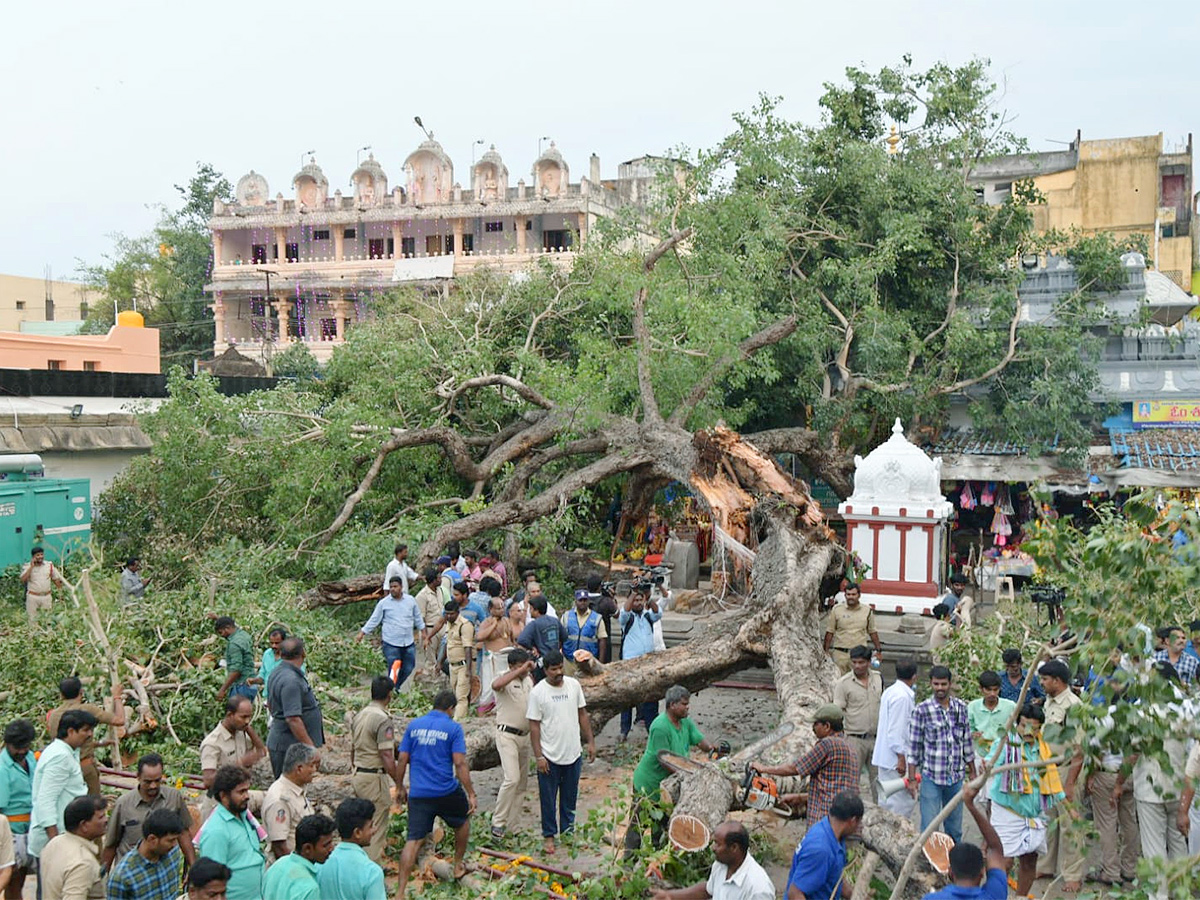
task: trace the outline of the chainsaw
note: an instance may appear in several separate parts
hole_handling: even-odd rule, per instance
[[[758,772],[751,764],[747,762],[741,784],[742,790],[742,804],[748,808],[764,811],[771,811],[783,817],[791,817],[793,813],[792,809],[780,800],[779,786],[773,779]]]

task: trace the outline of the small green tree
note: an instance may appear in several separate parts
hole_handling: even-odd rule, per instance
[[[305,382],[313,380],[318,374],[322,368],[305,343],[297,341],[292,343],[283,351],[274,355],[272,359],[272,373],[276,377],[293,379],[298,382]]]
[[[213,326],[208,314],[204,286],[211,280],[212,250],[208,219],[215,199],[229,200],[233,186],[209,164],[202,163],[186,185],[175,185],[182,201],[177,208],[159,207],[159,220],[151,231],[135,238],[119,234],[113,235],[113,249],[98,263],[79,262],[78,274],[84,282],[104,295],[106,301],[91,305],[84,331],[101,334],[114,324],[114,309],[136,309],[145,315],[147,324],[159,329],[163,371],[173,364],[189,364],[192,359],[212,354]]]

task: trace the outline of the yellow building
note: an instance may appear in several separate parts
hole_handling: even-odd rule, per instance
[[[78,322],[86,317],[88,299],[86,286],[77,283],[11,275],[0,274],[0,331],[21,331],[36,323],[59,322]]]
[[[1186,146],[1168,151],[1161,135],[1082,141],[1079,132],[1067,150],[1004,156],[981,165],[970,176],[985,203],[1001,203],[1010,195],[1014,181],[1031,181],[1045,199],[1045,204],[1034,209],[1035,225],[1040,230],[1080,228],[1085,233],[1110,232],[1119,237],[1137,233],[1146,236],[1150,250],[1150,264],[1185,289],[1193,288],[1193,272],[1198,267],[1198,247],[1193,232],[1192,137],[1189,133]]]

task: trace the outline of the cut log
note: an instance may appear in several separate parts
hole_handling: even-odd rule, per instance
[[[668,827],[668,836],[672,846],[681,851],[689,853],[703,850],[707,847],[711,837],[710,830],[702,820],[688,815],[677,814],[672,817]]]
[[[339,606],[368,600],[375,601],[383,596],[382,585],[383,573],[351,577],[343,581],[322,583],[300,595],[297,603],[303,608],[314,608],[324,606]]]

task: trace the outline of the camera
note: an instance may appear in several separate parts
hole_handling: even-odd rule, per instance
[[[1030,589],[1030,598],[1032,602],[1056,606],[1061,606],[1065,600],[1066,596],[1066,591],[1062,588],[1050,586],[1039,586]]]

